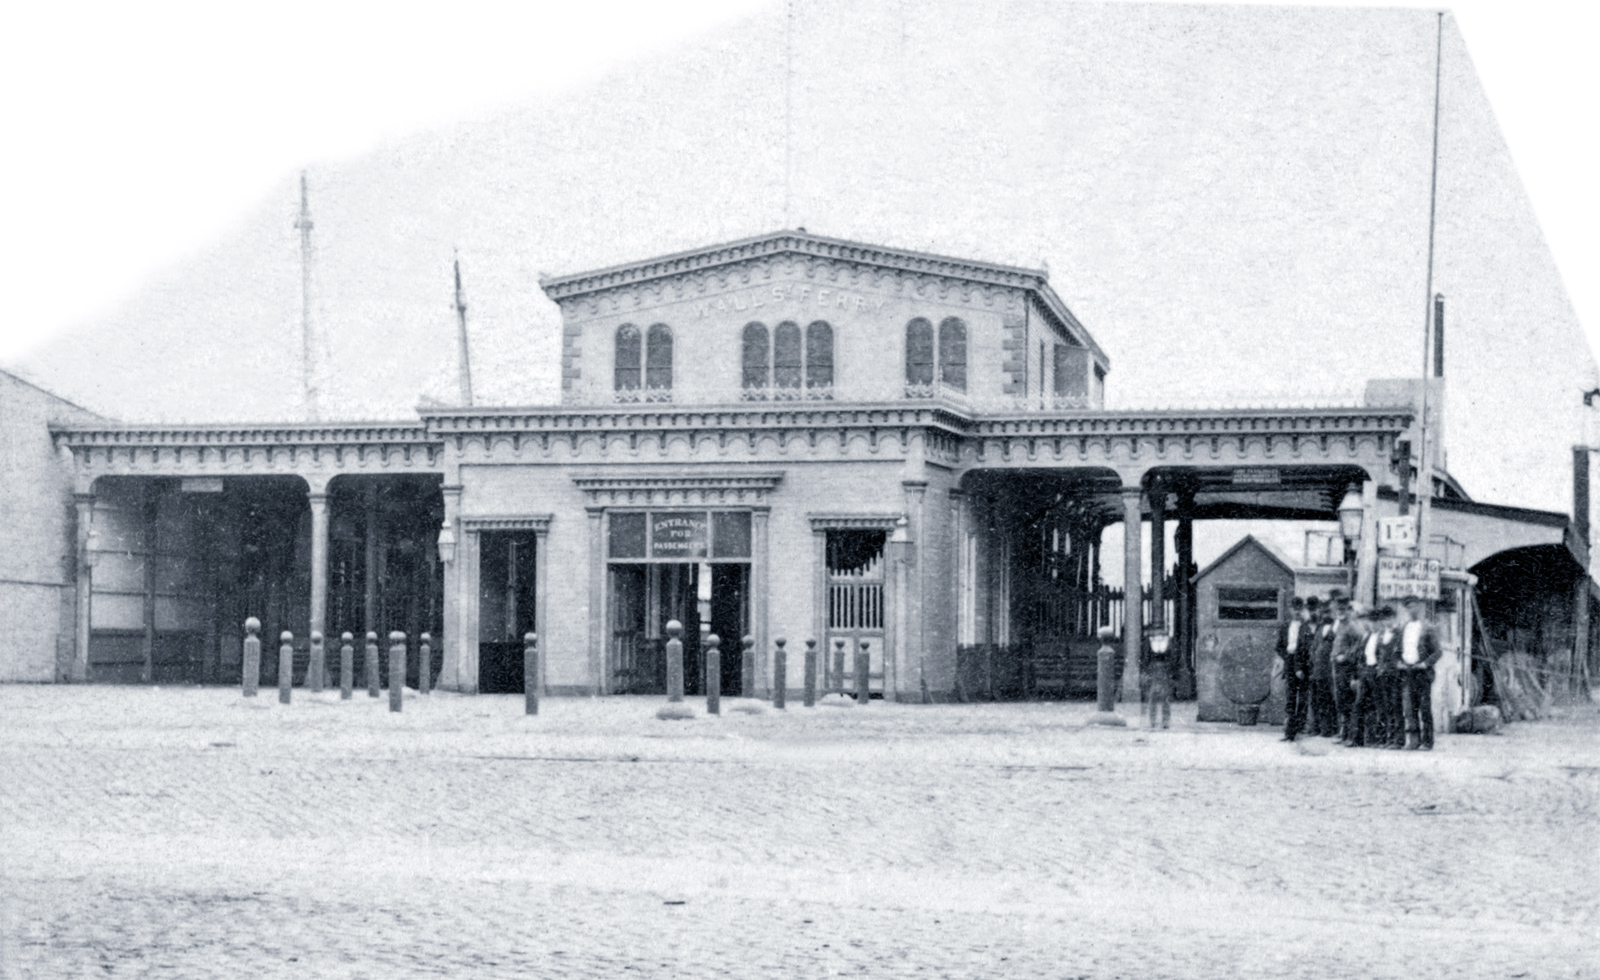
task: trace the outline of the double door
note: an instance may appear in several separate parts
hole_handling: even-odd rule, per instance
[[[722,693],[732,695],[745,694],[741,638],[749,632],[749,564],[742,562],[649,562],[610,564],[611,646],[611,690],[616,693],[665,694],[667,623],[676,619],[683,627],[685,694],[703,695],[706,687],[705,637],[715,634],[720,639],[720,675]]]

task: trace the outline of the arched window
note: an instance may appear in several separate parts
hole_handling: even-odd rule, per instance
[[[908,323],[906,331],[906,380],[909,385],[932,385],[934,381],[935,358],[933,328],[929,320],[918,317]]]
[[[802,383],[803,359],[801,332],[796,322],[786,321],[776,325],[774,337],[774,386],[780,389],[799,389]]]
[[[742,387],[747,390],[766,388],[768,383],[768,359],[769,337],[767,326],[758,322],[751,322],[744,327],[742,338]]]
[[[641,335],[637,327],[631,324],[623,324],[617,329],[615,337],[614,372],[614,388],[618,391],[635,391],[641,387]]]
[[[648,390],[668,392],[672,387],[673,338],[670,328],[661,322],[649,327],[646,337],[645,385]]]
[[[815,321],[806,328],[805,342],[806,352],[806,379],[805,383],[807,388],[831,388],[833,384],[833,332],[831,326],[823,321]]]
[[[942,321],[939,328],[939,375],[941,383],[962,391],[966,391],[967,375],[966,329],[962,320],[950,316]]]

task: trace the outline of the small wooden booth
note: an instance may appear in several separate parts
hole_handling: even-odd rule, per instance
[[[1195,674],[1199,721],[1236,721],[1240,704],[1260,703],[1260,723],[1281,724],[1284,717],[1284,692],[1281,678],[1272,677],[1279,629],[1289,615],[1289,601],[1296,587],[1296,572],[1274,550],[1249,534],[1195,576],[1196,608]]]

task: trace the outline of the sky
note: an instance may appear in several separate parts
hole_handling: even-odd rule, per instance
[[[689,39],[773,5],[756,1],[390,4],[291,2],[228,6],[196,3],[29,5],[12,8],[0,44],[0,117],[10,148],[0,158],[8,233],[0,242],[0,284],[9,306],[0,323],[0,363],[15,360],[64,328],[106,316],[162,271],[173,269],[228,232],[299,168],[359,157],[392,140],[591,84],[619,66],[662,56]],[[1600,74],[1591,55],[1600,20],[1593,4],[1481,1],[1451,7],[1592,348],[1600,348],[1600,201],[1589,152]]]

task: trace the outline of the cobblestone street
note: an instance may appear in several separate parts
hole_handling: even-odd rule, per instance
[[[292,707],[223,690],[0,686],[0,977],[817,976],[1282,977],[1600,977],[1599,713],[1587,707],[1495,736],[1444,736],[1433,754],[1348,750],[1317,738],[1286,746],[1272,729],[1193,724],[1191,705],[1169,732],[1084,728],[1085,704],[825,707],[660,723],[655,699],[551,700],[530,720],[516,697],[413,696],[398,717],[360,691],[353,702],[298,692]]]

